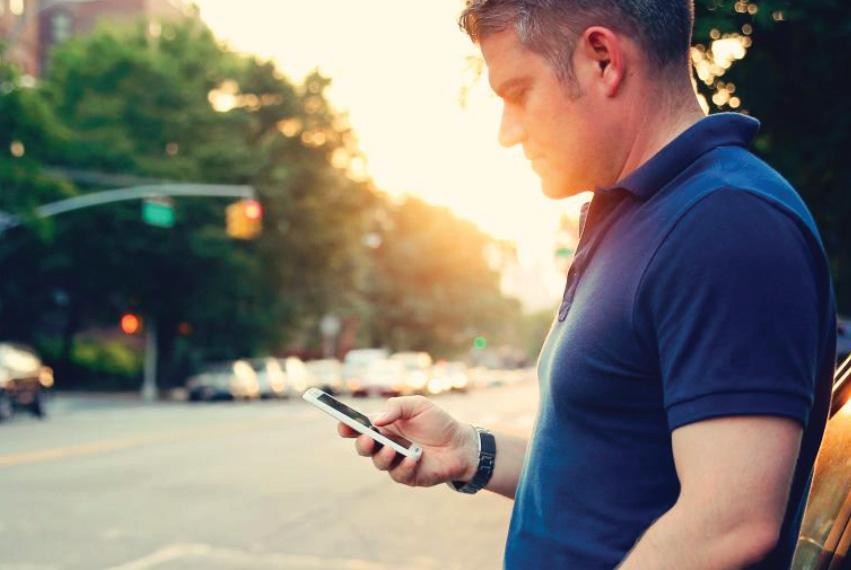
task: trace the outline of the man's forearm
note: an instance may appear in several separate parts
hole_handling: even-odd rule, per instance
[[[618,568],[618,570],[679,570],[685,568],[697,570],[731,570],[745,568],[761,560],[773,547],[776,542],[776,535],[772,526],[751,520],[722,521],[723,516],[712,513],[710,509],[688,508],[678,504],[651,525]]]
[[[525,456],[527,439],[520,437],[504,434],[494,434],[496,439],[496,446],[497,452],[494,467],[494,473],[485,489],[509,498],[514,499],[519,478]]]

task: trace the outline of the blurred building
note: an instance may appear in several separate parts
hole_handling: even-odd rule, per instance
[[[103,21],[129,23],[141,19],[147,21],[152,35],[158,35],[161,22],[178,20],[187,17],[197,17],[197,11],[193,4],[185,0],[0,0],[0,39],[6,44],[9,58],[18,64],[26,75],[38,76],[43,68],[53,46],[73,37],[87,34]]]
[[[40,68],[38,25],[28,25],[30,5],[26,0],[0,0],[0,40],[6,47],[6,57],[20,66],[24,74],[36,76]]]

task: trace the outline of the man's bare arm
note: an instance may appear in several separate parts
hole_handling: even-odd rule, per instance
[[[736,416],[703,421],[676,429],[672,435],[674,458],[681,485],[680,497],[674,506],[651,526],[622,563],[619,570],[711,569],[716,570],[744,568],[763,559],[776,545],[787,505],[794,469],[799,452],[802,429],[799,423],[787,418],[761,416]]]
[[[493,475],[485,489],[511,499],[515,498],[516,491],[525,456],[526,449],[528,442],[526,438],[505,434],[499,434],[495,433],[497,452]]]

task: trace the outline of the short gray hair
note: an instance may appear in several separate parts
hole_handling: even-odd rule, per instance
[[[686,71],[694,17],[693,0],[467,0],[466,6],[459,19],[459,25],[476,43],[491,34],[503,31],[513,26],[521,43],[529,49],[547,58],[563,81],[572,82],[574,77],[571,62],[577,39],[587,27],[599,25],[627,35],[636,41],[659,72],[663,75],[675,68]]]

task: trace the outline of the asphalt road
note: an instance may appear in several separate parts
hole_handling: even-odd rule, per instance
[[[128,570],[219,569],[344,569],[348,570],[425,569],[499,569],[512,502],[488,493],[465,497],[446,488],[412,489],[397,485],[353,452],[352,442],[336,437],[334,421],[301,401],[206,404],[165,403],[145,405],[130,399],[63,398],[51,402],[51,417],[43,422],[22,415],[0,426],[0,570],[95,569]],[[530,432],[538,395],[534,381],[441,397],[437,400],[458,418],[519,434]],[[354,405],[367,412],[378,411],[381,400],[354,400]]]

